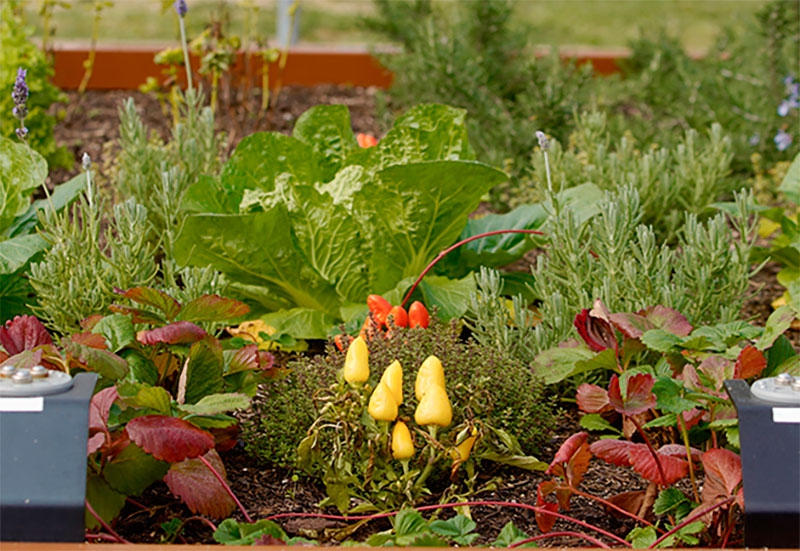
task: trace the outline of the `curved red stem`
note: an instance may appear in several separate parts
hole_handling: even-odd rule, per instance
[[[112,527],[100,517],[100,515],[95,511],[91,505],[88,500],[85,500],[85,506],[88,511],[109,534],[119,543],[130,544],[131,542],[127,541],[114,531]]]
[[[241,511],[246,522],[252,524],[253,520],[249,515],[242,504],[233,492],[229,485],[222,477],[205,457],[199,455],[198,459],[205,464],[222,485],[225,490],[235,503],[239,509]]]
[[[550,532],[531,537],[509,545],[510,548],[515,548],[536,541],[553,537],[561,537],[561,536],[582,538],[601,548],[611,548],[609,546],[600,540],[591,536],[579,532],[565,531],[561,531],[559,532]]]
[[[401,306],[405,308],[406,304],[421,281],[434,266],[446,255],[457,248],[469,242],[486,237],[507,233],[519,233],[537,235],[546,235],[542,232],[537,230],[515,229],[506,229],[504,230],[496,230],[482,233],[466,238],[443,250],[430,262],[418,277],[409,290],[402,301]]]
[[[649,546],[650,549],[654,549],[665,539],[679,530],[703,516],[716,509],[726,505],[732,502],[736,499],[735,496],[731,496],[726,499],[716,503],[697,512],[689,516],[680,523],[665,533]]]

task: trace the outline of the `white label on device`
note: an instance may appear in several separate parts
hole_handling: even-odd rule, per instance
[[[773,422],[778,423],[800,423],[800,408],[773,408]]]
[[[0,412],[42,412],[44,409],[44,398],[40,396],[38,397],[4,397],[0,398]]]

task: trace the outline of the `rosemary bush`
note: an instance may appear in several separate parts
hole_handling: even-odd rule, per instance
[[[791,94],[790,88],[800,66],[800,3],[775,0],[762,5],[742,31],[727,30],[720,35],[715,46],[701,59],[695,59],[681,47],[678,41],[665,33],[643,37],[631,44],[632,56],[623,65],[625,79],[614,107],[626,113],[614,121],[615,127],[628,130],[644,142],[656,142],[669,146],[677,129],[704,128],[715,122],[721,124],[732,137],[733,166],[734,172],[749,172],[750,156],[757,152],[768,164],[793,158],[800,149],[800,108],[784,110],[780,108]]]
[[[479,0],[457,4],[436,5],[426,1],[378,0],[375,4],[378,16],[367,21],[368,26],[401,43],[404,52],[383,57],[382,62],[396,75],[390,93],[393,108],[404,109],[421,102],[441,102],[467,109],[470,141],[481,161],[506,168],[512,178],[512,189],[524,185],[524,171],[536,142],[535,131],[544,128],[559,139],[566,139],[571,126],[573,111],[582,107],[588,96],[591,70],[563,64],[556,54],[537,60],[527,49],[528,37],[534,34],[532,29],[518,29],[512,25],[512,2],[508,0]],[[502,197],[508,188],[502,187],[493,192],[494,201],[502,208],[507,207]]]
[[[38,303],[33,308],[49,327],[62,334],[78,330],[80,321],[92,314],[105,313],[108,306],[119,299],[114,290],[147,285],[166,292],[182,303],[205,294],[223,294],[228,282],[212,268],[186,268],[178,270],[173,256],[175,239],[179,232],[185,215],[182,209],[182,199],[185,189],[203,175],[217,173],[220,163],[220,136],[215,133],[213,116],[207,108],[201,108],[201,97],[191,92],[186,95],[182,116],[173,128],[171,141],[166,144],[149,136],[130,99],[120,111],[121,123],[120,151],[116,169],[111,171],[112,188],[122,195],[122,200],[106,213],[89,177],[86,197],[69,213],[49,216],[42,221],[42,235],[53,245],[41,261],[31,266],[30,278]],[[218,325],[207,324],[211,331]]]
[[[702,224],[694,214],[688,213],[676,245],[660,244],[652,228],[641,223],[643,212],[637,191],[630,185],[606,196],[599,206],[599,214],[580,225],[569,208],[557,209],[545,230],[549,240],[545,254],[539,256],[534,270],[534,292],[540,300],[537,324],[520,299],[515,300],[512,311],[508,307],[497,275],[485,270],[476,276],[478,291],[473,298],[470,326],[476,340],[485,346],[503,347],[516,357],[528,363],[540,352],[572,336],[574,316],[583,308],[590,308],[598,297],[613,311],[634,311],[659,304],[681,311],[692,324],[729,322],[738,319],[752,273],[750,257],[756,235],[751,194],[739,193],[730,214],[719,213]]]
[[[660,147],[654,144],[648,147],[638,147],[631,135],[625,135],[614,144],[608,128],[606,115],[597,111],[576,114],[575,123],[576,129],[570,136],[566,148],[553,139],[549,152],[550,171],[554,187],[559,190],[590,182],[605,190],[614,191],[628,184],[637,190],[641,212],[641,222],[652,227],[659,239],[673,242],[684,221],[686,212],[704,219],[713,211],[710,205],[732,193],[735,181],[729,178],[729,167],[732,156],[730,138],[724,134],[719,124],[713,124],[704,136],[690,128],[672,147]],[[526,202],[535,202],[546,194],[547,186],[544,152],[538,147],[532,158],[534,187],[518,197]]]

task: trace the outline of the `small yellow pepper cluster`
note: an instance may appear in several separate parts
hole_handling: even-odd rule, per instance
[[[368,412],[376,421],[395,422],[391,438],[391,448],[393,457],[404,462],[414,456],[415,450],[410,431],[405,422],[397,419],[399,406],[403,403],[403,370],[399,361],[395,361],[387,367],[369,399]],[[437,427],[448,427],[452,421],[452,408],[445,387],[445,380],[443,367],[439,359],[434,356],[429,356],[420,367],[415,383],[415,395],[418,402],[415,412],[414,419],[417,424],[429,428],[434,435]],[[360,386],[368,380],[370,372],[369,365],[369,353],[366,343],[361,336],[351,342],[347,352],[344,369],[344,379],[352,386]]]

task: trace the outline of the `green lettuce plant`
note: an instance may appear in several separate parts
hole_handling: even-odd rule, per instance
[[[80,175],[54,189],[47,198],[31,202],[32,193],[44,186],[47,175],[47,164],[43,157],[25,144],[0,136],[0,300],[3,306],[0,310],[0,322],[4,322],[18,315],[31,313],[29,305],[35,302],[33,290],[26,275],[32,261],[36,261],[49,247],[48,242],[37,233],[39,214],[45,210],[58,212],[63,209],[79,195],[85,184],[84,176]]]
[[[376,147],[359,149],[345,106],[317,106],[299,118],[292,136],[260,132],[242,140],[218,178],[204,177],[187,190],[183,207],[196,213],[187,217],[175,247],[175,259],[182,264],[212,267],[225,274],[238,294],[267,312],[276,312],[263,319],[278,330],[302,338],[324,338],[329,327],[366,315],[364,300],[369,293],[401,293],[438,253],[457,239],[471,214],[487,191],[507,177],[503,172],[475,161],[467,136],[464,111],[440,105],[420,105],[402,116]],[[428,278],[421,287],[425,305],[439,305],[442,316],[458,316],[466,309],[466,297],[472,288],[471,279],[454,281],[444,278]]]

